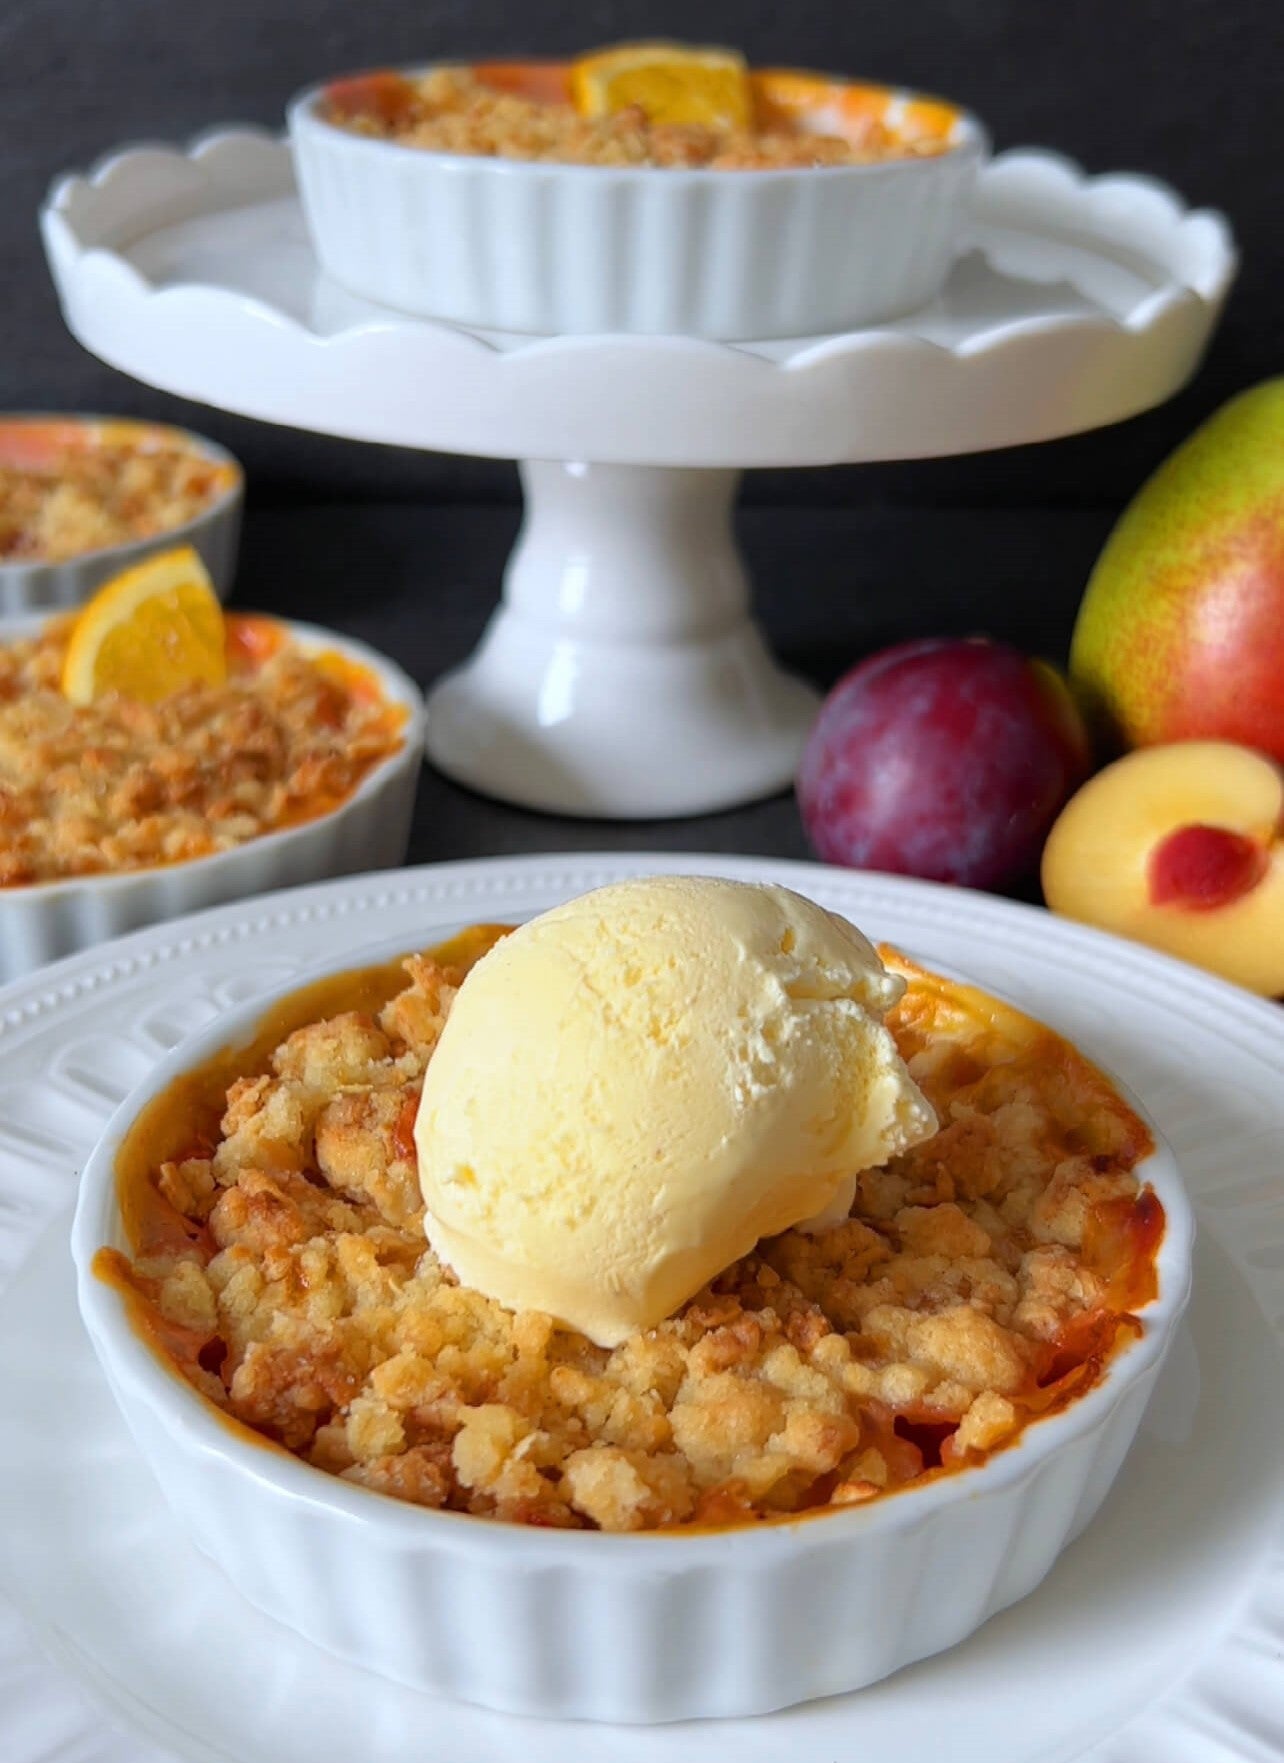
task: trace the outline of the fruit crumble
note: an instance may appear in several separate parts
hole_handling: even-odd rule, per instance
[[[847,1221],[814,1235],[788,1229],[727,1269],[669,1319],[609,1350],[533,1311],[514,1312],[459,1284],[425,1241],[413,1132],[421,1081],[460,984],[503,927],[478,927],[440,949],[389,967],[340,976],[296,994],[264,1019],[253,1045],[227,1051],[170,1087],[140,1116],[117,1161],[120,1203],[132,1254],[100,1250],[95,1269],[129,1294],[135,1326],[207,1400],[263,1439],[342,1479],[422,1506],[527,1524],[622,1531],[757,1522],[865,1503],[978,1463],[1087,1391],[1140,1329],[1135,1312],[1153,1298],[1164,1211],[1136,1170],[1154,1147],[1148,1130],[1100,1073],[1056,1035],[994,1000],[882,952],[909,988],[886,1022],[942,1124],[937,1136],[861,1177]]]
[[[284,626],[263,617],[227,616],[227,684],[190,686],[150,704],[114,692],[85,705],[70,702],[59,685],[74,618],[53,619],[34,637],[0,646],[0,887],[12,888],[102,873],[131,871],[206,857],[338,808],[375,766],[401,748],[404,711],[384,698],[373,675],[336,653],[306,653]]]

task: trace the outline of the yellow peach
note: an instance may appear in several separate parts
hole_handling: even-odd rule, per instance
[[[1045,899],[1053,911],[1167,951],[1267,997],[1284,993],[1284,772],[1262,753],[1224,741],[1188,741],[1137,749],[1095,775],[1066,805],[1047,839],[1041,868]]]

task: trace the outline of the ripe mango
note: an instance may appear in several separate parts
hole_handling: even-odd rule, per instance
[[[1284,761],[1284,377],[1259,384],[1224,405],[1159,467],[1125,510],[1094,567],[1078,616],[1070,657],[1070,679],[1090,716],[1115,744],[1129,747],[1196,738],[1236,741]]]

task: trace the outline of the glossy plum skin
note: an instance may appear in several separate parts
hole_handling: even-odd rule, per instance
[[[1063,682],[1053,670],[1008,646],[981,639],[930,639],[898,645],[865,659],[840,680],[823,706],[805,749],[797,780],[798,803],[809,839],[821,859],[846,866],[894,872],[977,888],[1000,889],[1017,884],[1034,872],[1045,837],[1058,811],[1089,770],[1089,749],[1083,723]]]

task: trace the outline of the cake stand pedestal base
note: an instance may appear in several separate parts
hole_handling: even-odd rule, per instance
[[[777,667],[750,617],[748,581],[732,533],[731,514],[740,473],[728,470],[527,462],[521,468],[526,500],[523,526],[505,574],[502,600],[474,654],[430,693],[427,747],[433,763],[457,781],[522,806],[580,816],[628,819],[702,814],[770,795],[790,783],[819,700],[814,690]]]

